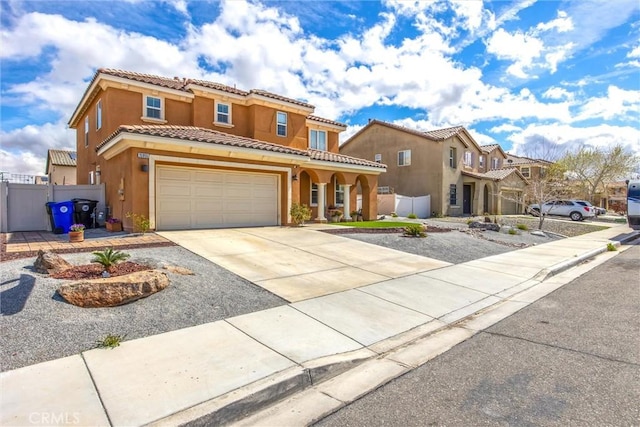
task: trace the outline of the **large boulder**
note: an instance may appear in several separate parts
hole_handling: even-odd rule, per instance
[[[39,250],[37,257],[34,263],[34,270],[39,273],[44,274],[50,274],[56,272],[62,271],[72,267],[72,265],[61,257],[61,256],[51,251],[47,251]]]
[[[168,286],[169,280],[166,273],[156,270],[148,270],[115,277],[76,281],[62,285],[57,292],[69,303],[82,307],[111,307],[126,304],[148,296],[162,290]]]
[[[469,228],[472,229],[486,230],[495,231],[500,231],[500,227],[498,224],[492,223],[486,223],[474,221],[469,224]]]

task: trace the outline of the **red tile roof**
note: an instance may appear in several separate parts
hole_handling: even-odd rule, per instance
[[[259,95],[265,97],[282,101],[298,105],[307,108],[314,109],[314,106],[305,102],[286,97],[266,91],[258,89],[251,89],[249,93]]]
[[[484,153],[489,153],[498,148],[500,148],[502,147],[498,144],[488,144],[486,145],[481,145],[480,147]]]
[[[57,150],[53,149],[49,149],[47,163],[49,163],[50,158],[50,164],[60,166],[68,166],[75,167],[77,162],[76,151]]]
[[[551,162],[540,159],[535,159],[527,157],[522,156],[518,156],[510,154],[507,154],[507,160],[513,160],[510,164],[510,166],[516,165],[520,165],[535,164],[540,163],[549,165],[553,163]]]
[[[444,140],[449,138],[460,133],[465,128],[461,126],[452,127],[448,128],[440,129],[424,132],[424,134],[434,139],[440,140]]]
[[[499,181],[504,179],[513,173],[515,173],[518,175],[526,182],[526,180],[516,168],[511,167],[511,168],[496,169],[488,171],[484,173],[466,171],[462,171],[462,174],[468,176],[480,179],[486,179],[494,181]]]
[[[307,116],[307,119],[318,122],[346,128],[347,126],[348,125],[339,122],[316,116],[312,115],[308,115],[310,116]]]
[[[244,96],[248,95],[248,92],[232,87],[223,84],[207,81],[195,79],[187,79],[187,85],[192,84],[204,87],[226,92],[239,95]]]
[[[309,159],[329,162],[381,168],[387,168],[384,164],[330,152],[309,149],[305,150],[296,149],[285,146],[229,134],[209,129],[189,126],[157,125],[124,125],[98,145],[97,150],[103,147],[119,135],[123,133],[129,133],[174,139],[224,145],[229,146],[296,155],[311,158]]]
[[[97,70],[96,76],[100,73],[150,84],[164,87],[172,89],[185,91],[186,81],[188,80],[177,77],[171,78],[128,71],[105,68],[101,68]]]
[[[386,168],[386,165],[376,162],[364,159],[357,158],[341,154],[311,149],[306,150],[309,154],[312,160],[317,160],[330,162],[350,164],[362,166],[366,166],[380,168]]]

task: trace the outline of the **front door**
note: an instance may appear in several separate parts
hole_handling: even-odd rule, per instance
[[[463,185],[463,214],[468,215],[472,214],[472,201],[471,197],[472,193],[471,190],[471,185]]]

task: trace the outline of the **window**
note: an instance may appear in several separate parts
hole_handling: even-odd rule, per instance
[[[96,130],[97,130],[101,129],[102,125],[102,102],[103,101],[99,100],[96,105]]]
[[[276,131],[278,136],[287,136],[287,114],[283,112],[277,112],[277,131]]]
[[[231,109],[229,104],[216,102],[216,110],[215,123],[231,124]]]
[[[527,178],[531,177],[530,176],[530,168],[528,167],[523,167],[521,170],[522,175]]]
[[[145,107],[146,105],[145,112],[145,117],[155,119],[162,119],[162,100],[159,98],[150,96],[146,96]]]
[[[335,201],[336,205],[341,206],[344,204],[344,187],[338,183],[337,177],[336,179],[334,176]]]
[[[311,205],[313,206],[317,206],[318,202],[318,186],[316,183],[312,183],[311,186]]]
[[[464,164],[467,166],[472,167],[473,165],[473,153],[469,151],[465,151],[464,156]]]
[[[484,156],[482,155],[480,156],[479,157],[479,166],[480,168],[484,168]]]
[[[89,174],[89,184],[91,185],[95,185],[95,176],[94,171],[90,171]]]
[[[380,154],[375,154],[374,157],[374,161],[378,163],[382,163],[382,155]]]
[[[452,147],[450,147],[449,154],[449,163],[450,167],[455,168],[457,167],[457,149]]]
[[[327,151],[326,133],[325,131],[315,130],[310,130],[310,148],[323,151]]]
[[[406,166],[411,165],[411,150],[404,150],[398,152],[398,166]]]
[[[457,188],[456,184],[450,184],[449,203],[453,206],[457,205]]]
[[[84,146],[87,147],[88,147],[89,143],[89,116],[85,117],[84,136]]]
[[[500,164],[500,162],[498,158],[492,158],[492,169],[498,169]]]

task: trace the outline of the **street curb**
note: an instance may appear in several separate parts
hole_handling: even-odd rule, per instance
[[[600,254],[608,251],[607,246],[600,248],[598,248],[569,260],[562,262],[551,267],[542,270],[532,278],[533,280],[537,280],[541,282],[568,269],[580,264]],[[640,234],[632,234],[618,241],[610,241],[616,248],[621,246],[623,244],[634,240],[640,238]]]

